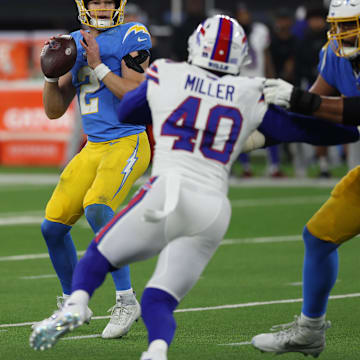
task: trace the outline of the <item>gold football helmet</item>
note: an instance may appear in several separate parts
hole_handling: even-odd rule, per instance
[[[327,21],[330,25],[330,29],[328,32],[328,39],[336,55],[340,57],[352,58],[358,55],[360,51],[360,0],[331,0]]]
[[[100,30],[104,30],[110,28],[115,27],[122,24],[124,20],[124,10],[127,0],[114,0],[115,4],[115,9],[96,9],[89,11],[87,6],[90,0],[75,0],[78,10],[79,14],[78,18],[81,23],[87,26]],[[103,16],[104,12],[110,12],[110,16],[106,20]]]

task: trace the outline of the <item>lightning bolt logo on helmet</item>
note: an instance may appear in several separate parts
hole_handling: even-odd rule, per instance
[[[88,5],[91,0],[75,0],[78,10],[79,15],[78,16],[79,21],[83,24],[90,27],[95,28],[99,30],[103,30],[121,25],[124,20],[124,11],[127,0],[114,0],[115,7],[110,9],[109,8],[95,9],[89,10]],[[108,17],[104,18],[101,14],[107,13],[105,12],[110,13]]]

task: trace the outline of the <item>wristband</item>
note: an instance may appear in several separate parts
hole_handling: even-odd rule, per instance
[[[306,115],[310,115],[317,111],[320,107],[322,99],[320,95],[308,92],[294,86],[291,96],[290,101],[290,111]]]
[[[102,81],[107,74],[112,71],[104,64],[102,63],[97,66],[96,66],[94,70],[95,74],[100,81]]]
[[[57,78],[49,78],[45,76],[44,77],[45,81],[50,83],[54,83],[59,81],[59,80],[58,76]]]
[[[343,98],[343,118],[342,123],[345,125],[354,125],[356,126],[360,124],[360,117],[359,113],[360,109],[360,97],[347,97]]]

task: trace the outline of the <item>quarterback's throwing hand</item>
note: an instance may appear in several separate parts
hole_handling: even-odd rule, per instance
[[[83,40],[80,40],[81,45],[82,45],[86,52],[87,57],[88,65],[93,69],[101,63],[99,48],[98,44],[94,36],[88,32],[83,30],[80,30],[80,32],[83,36]]]
[[[290,108],[290,101],[292,92],[294,87],[289,83],[281,79],[266,79],[264,84],[264,88],[263,92],[264,94],[265,102],[269,104],[274,104],[283,107],[287,109]]]

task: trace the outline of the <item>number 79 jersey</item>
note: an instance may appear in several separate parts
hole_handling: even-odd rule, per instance
[[[152,171],[154,175],[159,175],[173,173],[198,181],[202,184],[226,192],[228,187],[228,176],[232,164],[238,157],[247,138],[261,124],[267,108],[262,96],[263,78],[248,78],[229,75],[218,77],[212,73],[187,63],[176,63],[161,59],[151,65],[147,72],[147,83],[146,97],[151,111],[155,144],[154,158]]]

